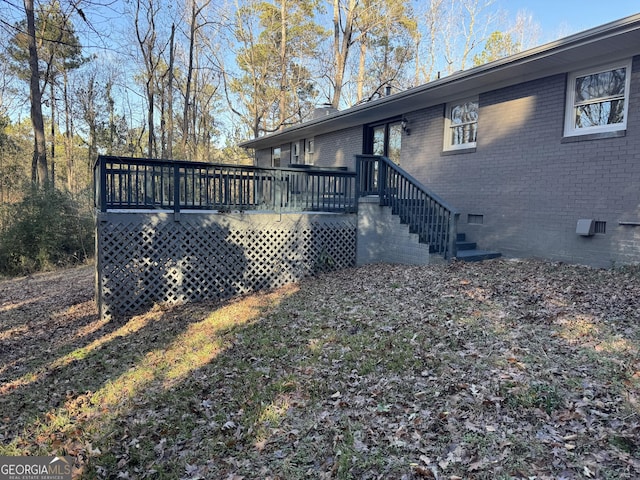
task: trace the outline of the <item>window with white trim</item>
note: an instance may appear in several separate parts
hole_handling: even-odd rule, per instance
[[[275,167],[280,167],[281,161],[281,147],[276,147],[272,149],[272,166]]]
[[[304,163],[309,164],[313,164],[313,158],[314,154],[315,144],[314,138],[310,138],[305,140],[305,159]]]
[[[631,59],[620,63],[606,65],[601,67],[569,74],[567,88],[567,101],[565,119],[565,136],[570,136],[617,131],[626,129],[631,71]]]
[[[466,99],[447,104],[445,121],[444,144],[444,150],[453,150],[469,148],[473,148],[476,146],[479,105],[478,98]]]

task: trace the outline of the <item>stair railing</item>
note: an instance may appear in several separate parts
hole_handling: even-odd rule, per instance
[[[356,155],[356,172],[358,197],[375,195],[379,197],[380,206],[390,206],[393,213],[399,215],[403,223],[409,224],[411,232],[417,233],[421,242],[429,244],[431,252],[441,255],[446,259],[454,258],[456,254],[457,223],[460,214],[456,209],[436,194],[423,185],[387,157],[375,155]]]

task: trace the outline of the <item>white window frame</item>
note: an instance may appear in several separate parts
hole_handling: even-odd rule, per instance
[[[464,150],[476,147],[477,141],[460,144],[452,144],[451,139],[451,128],[452,130],[451,113],[452,107],[463,103],[474,102],[478,105],[478,118],[480,108],[479,103],[479,99],[478,95],[473,97],[469,97],[450,102],[446,104],[445,117],[443,150],[448,151]],[[478,120],[475,122],[468,122],[476,124],[476,138],[477,136],[477,130]]]
[[[312,137],[305,140],[305,144],[304,161],[305,164],[313,164],[313,160],[315,147],[315,141],[314,137]]]
[[[620,131],[626,130],[627,124],[630,87],[632,68],[632,59],[628,59],[570,73],[567,80],[567,89],[565,111],[564,136],[567,137]],[[575,127],[575,110],[577,107],[575,100],[575,85],[577,78],[601,73],[621,68],[626,68],[625,79],[625,84],[623,110],[623,121],[615,124],[599,125],[587,127]],[[603,97],[600,102],[608,100]],[[597,100],[592,103],[599,103]]]
[[[282,148],[280,147],[274,147],[272,148],[271,157],[271,166],[273,167],[277,167],[281,166],[282,154]],[[277,166],[276,164],[276,159],[278,164]]]

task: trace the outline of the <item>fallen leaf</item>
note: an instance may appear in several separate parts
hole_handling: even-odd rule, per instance
[[[419,477],[419,478],[432,479],[437,479],[437,477],[436,477],[431,469],[414,464],[412,464],[412,469],[415,475]]]

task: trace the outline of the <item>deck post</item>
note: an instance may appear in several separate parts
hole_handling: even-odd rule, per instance
[[[99,180],[99,186],[100,210],[102,212],[107,212],[107,196],[106,187],[107,183],[106,166],[106,160],[98,156]]]
[[[355,169],[356,173],[355,190],[355,201],[357,206],[358,200],[361,195],[361,187],[360,183],[362,182],[362,160],[360,155],[356,155]]]
[[[179,222],[180,218],[180,166],[177,164],[173,166],[173,176],[174,200],[173,198],[174,204],[174,220]],[[186,183],[186,177],[185,179],[185,185]]]
[[[387,205],[386,201],[387,193],[387,173],[386,164],[377,159],[378,171],[378,180],[377,178],[378,186],[379,204],[382,206]]]

